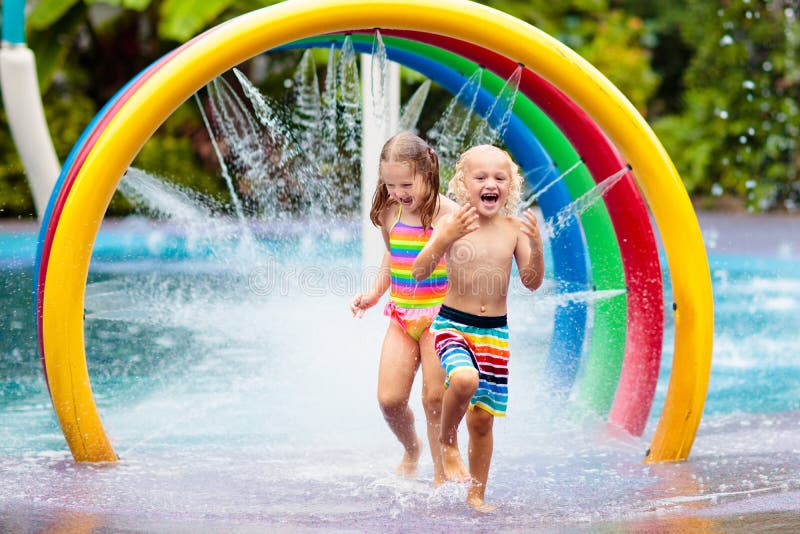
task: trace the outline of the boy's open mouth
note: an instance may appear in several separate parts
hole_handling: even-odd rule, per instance
[[[413,200],[412,198],[408,197],[409,198],[404,198],[400,199],[401,204],[408,206],[408,205],[412,204]]]
[[[492,204],[496,203],[499,197],[499,195],[495,193],[485,193],[487,194],[482,194],[480,197],[482,202],[486,204]]]

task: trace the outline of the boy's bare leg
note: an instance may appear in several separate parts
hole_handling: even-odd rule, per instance
[[[399,475],[410,478],[416,476],[418,462],[421,451],[421,442],[415,430],[413,414],[408,405],[408,401],[414,378],[419,362],[419,345],[405,333],[401,327],[394,322],[391,322],[384,340],[379,367],[378,386],[378,402],[384,417],[391,429],[405,449],[403,457],[396,471]]]
[[[448,480],[444,471],[441,444],[441,433],[442,403],[445,390],[444,386],[445,374],[438,356],[435,352],[433,336],[429,330],[422,334],[419,342],[421,355],[421,362],[423,381],[422,389],[423,405],[426,414],[428,439],[433,460],[434,476],[433,481],[436,486]],[[456,460],[460,465],[458,478],[463,479],[468,476],[468,472],[459,453]],[[453,440],[453,447],[458,450],[457,440]]]
[[[465,368],[452,374],[449,386],[445,392],[442,405],[442,420],[441,433],[442,455],[444,473],[447,480],[469,481],[469,474],[465,472],[463,462],[457,446],[457,435],[458,427],[468,408],[469,402],[478,386],[478,375],[477,370]]]
[[[481,408],[476,408],[467,413],[467,424],[469,432],[469,465],[472,478],[471,484],[467,492],[467,504],[479,512],[487,513],[497,509],[496,505],[487,504],[484,498],[493,449],[493,426],[494,416]]]

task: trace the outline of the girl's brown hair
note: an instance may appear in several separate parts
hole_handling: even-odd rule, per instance
[[[384,144],[380,156],[379,177],[370,212],[370,219],[375,226],[381,227],[383,222],[381,218],[386,208],[394,202],[389,196],[380,171],[384,163],[408,163],[413,178],[420,174],[424,181],[426,196],[420,207],[420,216],[423,227],[427,229],[431,226],[432,220],[439,206],[439,163],[437,154],[425,141],[413,133],[407,131],[396,134]]]

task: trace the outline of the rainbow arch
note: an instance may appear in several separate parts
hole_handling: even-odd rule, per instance
[[[331,34],[352,33],[355,46],[365,46],[364,28],[380,28],[391,58],[426,73],[447,88],[481,65],[487,71],[482,89],[483,100],[497,93],[511,70],[523,65],[520,95],[504,142],[525,168],[543,161],[562,171],[580,158],[586,164],[539,200],[544,213],[553,213],[628,162],[634,170],[579,219],[552,249],[557,280],[562,291],[597,288],[628,289],[624,297],[594,305],[591,338],[578,398],[619,426],[640,435],[650,411],[660,359],[663,330],[663,292],[657,252],[645,200],[660,231],[669,267],[675,305],[675,332],[673,362],[665,404],[647,454],[647,462],[682,460],[688,456],[702,414],[710,369],[713,320],[710,274],[698,223],[684,187],[666,152],[638,112],[610,82],[571,50],[530,25],[491,8],[460,0],[292,0],[240,16],[201,34],[147,68],[118,92],[87,127],[66,161],[42,221],[35,275],[35,303],[41,357],[53,405],[75,461],[115,461],[117,457],[97,414],[87,370],[83,334],[83,301],[92,248],[106,209],[122,175],[145,142],[174,109],[213,78],[262,51],[287,46],[325,46],[341,38]],[[587,329],[585,304],[572,304],[559,311],[549,363],[563,388],[572,387]]]

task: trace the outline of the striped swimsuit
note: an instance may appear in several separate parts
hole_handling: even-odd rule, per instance
[[[383,313],[396,320],[412,338],[418,341],[423,332],[428,329],[436,315],[447,291],[447,274],[444,258],[442,258],[428,279],[418,282],[411,275],[412,264],[430,237],[431,230],[426,231],[422,226],[410,226],[401,222],[402,208],[400,208],[397,220],[389,232],[391,281],[390,290],[390,299]]]
[[[507,319],[505,315],[495,317],[477,316],[443,305],[430,328],[434,336],[435,349],[446,375],[445,387],[448,387],[452,374],[465,369],[477,370],[479,377],[478,387],[470,401],[470,407],[478,406],[495,416],[505,416],[508,400],[508,380],[509,342]]]

